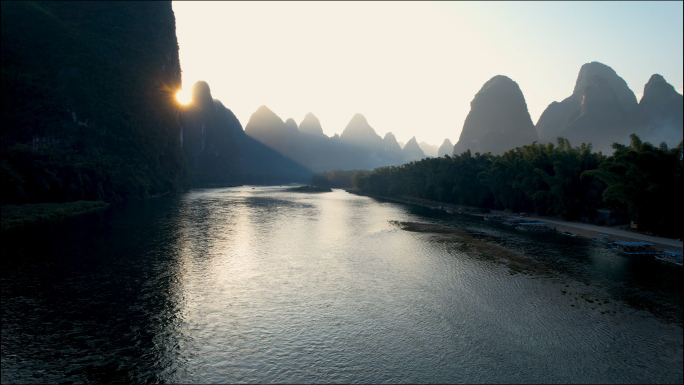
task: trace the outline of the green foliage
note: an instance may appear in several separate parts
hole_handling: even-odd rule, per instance
[[[307,186],[301,186],[289,189],[288,191],[297,192],[311,193],[332,192],[332,189],[328,187],[305,185]]]
[[[567,139],[559,138],[557,146],[551,143],[544,145],[536,143],[510,150],[499,156],[466,152],[457,156],[426,159],[396,167],[383,167],[355,176],[356,187],[367,193],[375,195],[412,197],[448,203],[514,211],[533,211],[543,215],[558,215],[571,220],[594,217],[597,209],[604,207],[627,210],[643,229],[677,237],[681,235],[682,204],[679,198],[682,193],[682,144],[675,149],[643,143],[633,134],[630,147],[615,144],[616,153],[609,157],[593,152],[590,143],[573,148]]]
[[[602,193],[603,201],[614,207],[624,207],[642,231],[650,231],[675,237],[681,237],[683,211],[681,202],[682,190],[682,142],[677,148],[668,149],[666,145],[656,147],[647,142],[643,143],[637,135],[632,133],[630,146],[614,143],[615,153],[594,170],[584,172],[581,178],[599,180],[607,186]]]

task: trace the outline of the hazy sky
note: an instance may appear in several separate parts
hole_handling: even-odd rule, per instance
[[[308,111],[318,117],[326,135],[340,134],[355,112],[362,113],[380,136],[390,131],[403,143],[415,135],[417,140],[439,145],[446,137],[456,144],[474,96],[486,81],[497,74],[505,75],[517,82],[523,92],[534,124],[550,102],[560,101],[571,94],[581,65],[595,60],[610,66],[621,76],[640,99],[644,86],[652,74],[659,73],[681,93],[683,85],[683,2],[298,2],[173,2],[184,87],[189,90],[197,80],[208,81],[213,96],[234,112],[244,127],[258,106],[266,105],[284,120],[291,117],[299,124]]]

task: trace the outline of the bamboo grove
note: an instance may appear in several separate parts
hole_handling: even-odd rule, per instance
[[[567,139],[558,138],[557,145],[536,143],[510,150],[498,156],[467,151],[459,155],[425,159],[398,166],[382,167],[372,170],[336,171],[316,174],[312,179],[313,184],[335,187],[351,187],[371,195],[395,197],[412,197],[453,204],[519,212],[535,212],[540,215],[559,216],[569,220],[593,221],[598,209],[603,208],[626,212],[630,219],[638,224],[640,230],[680,238],[682,229],[682,142],[675,148],[668,148],[664,143],[657,147],[632,134],[630,145],[614,144],[614,153],[608,156],[592,151],[591,143],[573,147]]]

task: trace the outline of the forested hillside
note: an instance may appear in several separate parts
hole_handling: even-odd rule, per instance
[[[116,200],[167,193],[188,187],[188,170],[180,145],[180,128],[175,93],[180,87],[181,75],[173,11],[170,2],[3,2],[1,30],[2,96],[2,204],[61,202],[80,200]]]

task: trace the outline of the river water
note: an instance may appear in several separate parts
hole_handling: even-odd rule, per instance
[[[340,190],[321,194],[288,193],[284,187],[244,187],[197,190],[182,195],[131,202],[55,224],[2,233],[2,383],[81,383],[104,382],[145,383],[668,383],[683,383],[682,270],[659,262],[628,259],[585,239],[525,234],[501,224],[358,196]],[[526,256],[548,268],[547,273],[519,273],[498,262],[469,253],[430,234],[402,231],[389,221],[412,221],[447,225]]]

